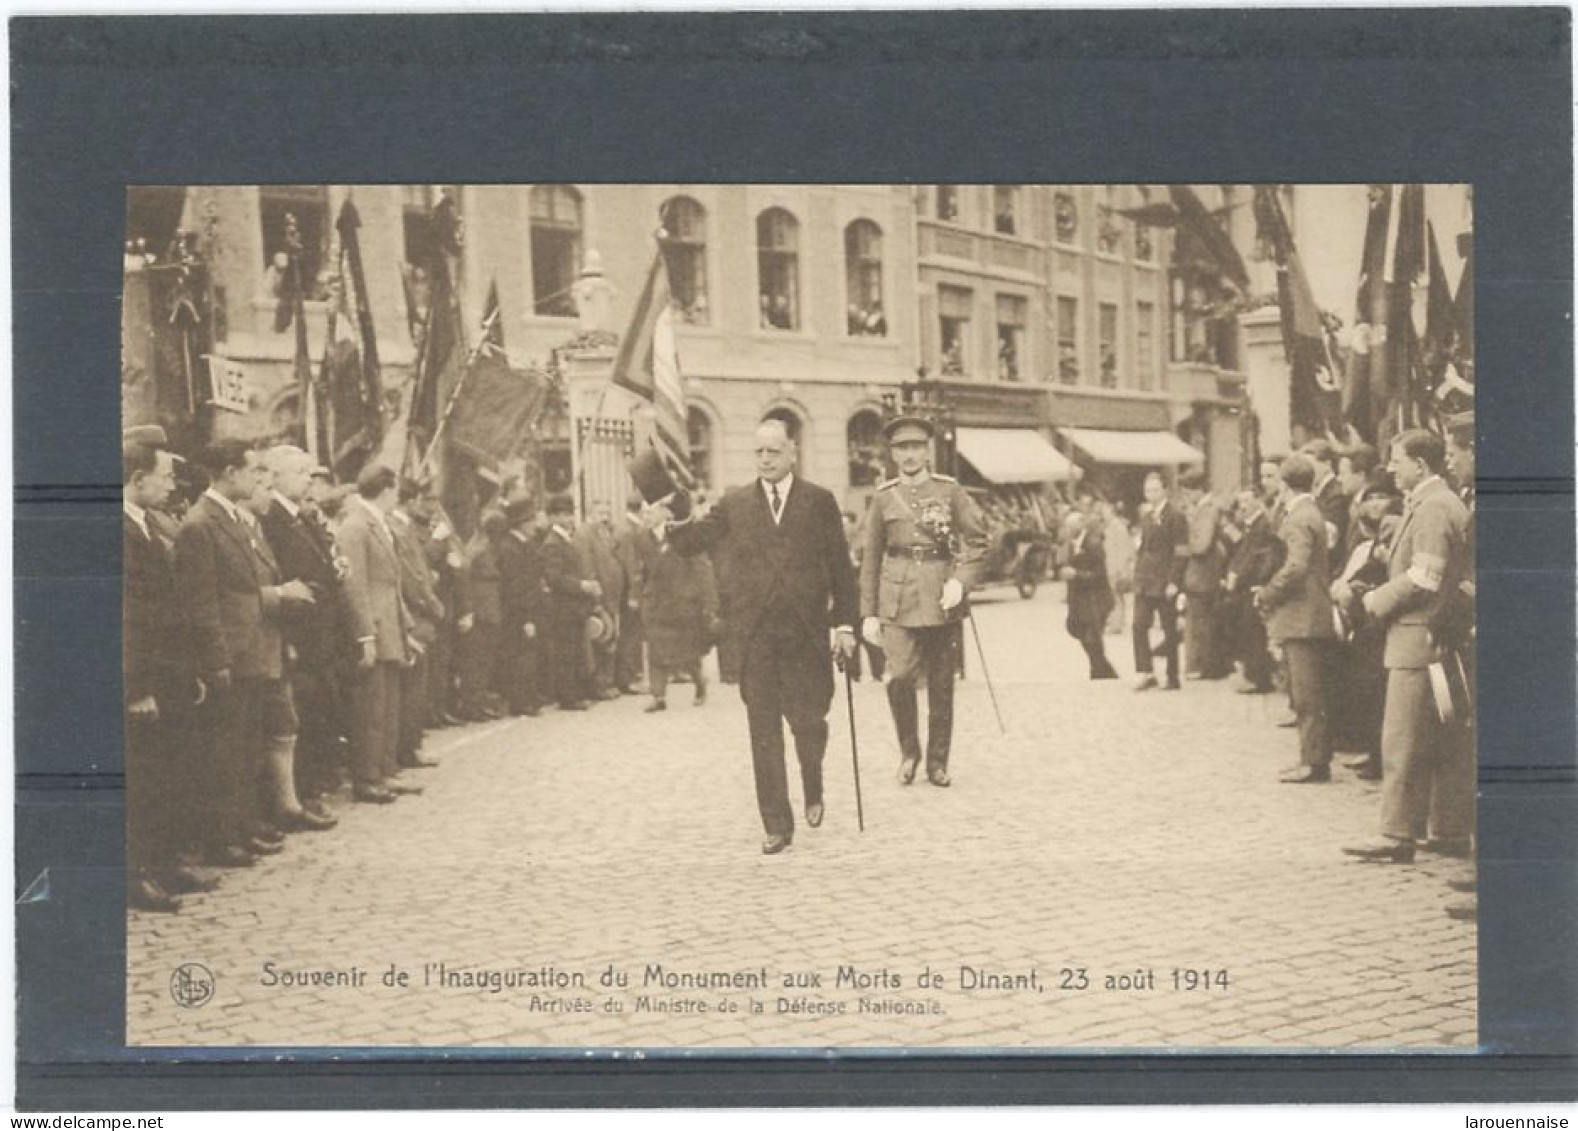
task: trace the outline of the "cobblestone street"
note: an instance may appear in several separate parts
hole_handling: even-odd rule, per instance
[[[647,716],[633,697],[576,716],[557,713],[435,732],[426,746],[442,765],[417,773],[427,792],[390,806],[345,806],[335,830],[293,836],[283,854],[236,873],[177,915],[130,917],[128,1042],[135,1045],[713,1046],[1306,1047],[1473,1047],[1476,1029],[1476,930],[1443,914],[1467,865],[1422,853],[1415,866],[1365,866],[1342,857],[1341,844],[1375,833],[1378,789],[1339,769],[1331,786],[1281,786],[1276,771],[1295,761],[1295,732],[1273,727],[1277,697],[1235,695],[1226,683],[1187,683],[1182,693],[1132,693],[1127,682],[1087,683],[1080,648],[1064,634],[1061,586],[1028,601],[993,594],[977,610],[1008,735],[1000,735],[967,631],[969,679],[959,687],[952,789],[895,783],[896,747],[880,686],[856,684],[866,832],[857,832],[845,698],[834,700],[824,827],[799,829],[787,854],[762,857],[742,706],[734,688],[719,688],[702,710],[679,688],[666,715]],[[186,962],[212,971],[215,996],[196,1009],[174,1003],[171,973]],[[294,974],[355,969],[363,985],[284,985]],[[1132,669],[1127,636],[1108,636],[1109,655],[1126,677]],[[729,987],[693,988],[690,974],[726,975]]]

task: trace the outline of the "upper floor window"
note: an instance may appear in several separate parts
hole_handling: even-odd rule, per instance
[[[537,315],[572,317],[576,314],[573,289],[580,266],[583,223],[581,194],[571,187],[559,185],[538,185],[531,190],[529,204],[534,310]]]
[[[849,486],[854,487],[872,487],[884,477],[884,446],[881,415],[874,409],[864,409],[853,415],[847,424],[846,433],[849,473]]]
[[[1056,300],[1056,328],[1058,351],[1058,381],[1064,384],[1077,384],[1080,379],[1079,324],[1079,300],[1072,296],[1058,296]]]
[[[1154,342],[1155,306],[1148,302],[1137,302],[1135,310],[1136,323],[1135,330],[1135,366],[1138,385],[1142,390],[1152,388],[1156,360]]]
[[[793,215],[781,208],[769,208],[757,217],[757,233],[760,325],[764,328],[784,330],[799,330],[800,324],[798,281],[798,224]]]
[[[1154,236],[1151,228],[1142,222],[1135,220],[1134,231],[1134,259],[1143,262],[1155,262]],[[1143,209],[1151,204],[1151,193],[1148,186],[1137,186],[1138,205]]]
[[[957,222],[960,215],[960,207],[959,190],[957,185],[936,185],[936,218],[939,220]]]
[[[710,321],[706,263],[706,246],[707,234],[705,209],[693,199],[681,196],[672,198],[664,205],[665,251],[670,283],[673,310],[683,321],[694,324],[704,324]]]
[[[873,221],[863,219],[852,222],[845,229],[846,290],[848,295],[847,328],[851,336],[885,336],[887,332],[882,289],[882,231]]]
[[[1003,381],[1020,381],[1023,373],[1025,328],[1027,320],[1027,301],[1023,297],[1008,295],[998,295],[996,302],[997,357],[997,379]]]
[[[1057,192],[1054,198],[1054,228],[1057,241],[1066,244],[1076,244],[1079,233],[1079,213],[1076,199],[1072,192]]]
[[[169,258],[185,205],[186,189],[181,186],[130,186],[127,194],[126,241],[128,253],[159,263],[165,263]]]
[[[973,292],[966,288],[940,285],[938,292],[940,367],[943,376],[962,376],[968,372],[971,349],[970,333],[972,320]]]
[[[1101,195],[1097,218],[1096,242],[1098,253],[1117,256],[1121,250],[1122,230],[1117,212],[1116,188],[1112,185],[1101,186]]]
[[[1118,308],[1116,304],[1100,303],[1098,309],[1098,334],[1100,383],[1103,388],[1116,388],[1118,384]]]
[[[294,242],[299,260],[299,275],[304,299],[317,300],[326,298],[330,231],[327,187],[322,185],[272,185],[259,188],[260,215],[266,271],[273,277],[281,277],[288,270]]]
[[[1007,185],[993,186],[992,198],[993,202],[994,230],[1000,234],[1017,235],[1020,230],[1019,205],[1019,186]]]

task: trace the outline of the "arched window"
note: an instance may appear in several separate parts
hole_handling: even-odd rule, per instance
[[[667,236],[665,247],[673,307],[683,321],[693,324],[707,324],[710,320],[706,265],[706,212],[702,205],[688,197],[679,196],[670,199],[663,206],[664,225]]]
[[[1079,215],[1077,202],[1073,192],[1056,192],[1054,200],[1054,214],[1055,234],[1057,242],[1071,245],[1077,243],[1079,232]]]
[[[849,473],[849,486],[854,487],[872,487],[883,478],[884,471],[884,448],[881,416],[875,409],[861,409],[850,418],[846,430]]]
[[[845,228],[846,284],[848,298],[847,321],[848,333],[852,336],[886,336],[887,330],[882,292],[882,231],[873,221],[861,219],[853,222]]]
[[[797,331],[800,327],[798,284],[798,223],[790,213],[780,208],[770,208],[757,217],[760,325],[764,328]]]
[[[698,487],[703,490],[710,490],[714,481],[713,468],[715,455],[714,430],[711,418],[701,409],[692,406],[687,409],[687,428],[690,465]]]
[[[560,185],[538,185],[531,190],[529,204],[534,310],[537,315],[572,317],[576,314],[572,291],[580,265],[583,221],[581,196],[573,187]]]

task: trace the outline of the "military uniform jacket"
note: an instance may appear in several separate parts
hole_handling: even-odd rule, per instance
[[[511,530],[501,538],[497,547],[497,560],[502,621],[505,631],[513,638],[520,638],[524,625],[541,623],[545,612],[546,590],[541,539],[535,533],[523,537]]]
[[[1387,669],[1421,669],[1440,659],[1439,647],[1429,630],[1443,603],[1454,598],[1469,573],[1469,511],[1445,482],[1436,477],[1415,488],[1406,502],[1402,524],[1391,546],[1387,582],[1371,593],[1366,604],[1372,616],[1388,626],[1384,662]]]
[[[884,482],[873,495],[866,519],[866,534],[861,563],[861,613],[901,627],[939,626],[967,615],[967,601],[945,614],[940,604],[944,583],[951,578],[959,580],[967,594],[979,580],[987,547],[987,538],[974,505],[963,488],[951,477],[929,474],[912,484],[896,478]]]
[[[282,674],[284,648],[278,624],[279,596],[272,588],[280,582],[263,545],[261,531],[255,531],[242,517],[233,518],[206,494],[190,509],[176,539],[176,572],[197,672],[205,676],[226,669],[235,678],[280,679]]]
[[[1266,611],[1267,635],[1276,640],[1329,638],[1336,632],[1329,590],[1331,579],[1330,553],[1325,518],[1313,498],[1305,496],[1294,501],[1282,522],[1277,535],[1286,547],[1286,556],[1281,566],[1261,590],[1261,607]]]

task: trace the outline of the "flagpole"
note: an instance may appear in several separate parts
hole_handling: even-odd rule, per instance
[[[487,343],[493,326],[500,316],[501,307],[493,307],[482,326],[482,332],[477,344],[469,349],[462,371],[436,425],[433,436],[413,476],[416,481],[421,482],[425,474],[435,461],[441,439],[456,407],[458,400],[475,361]]]

